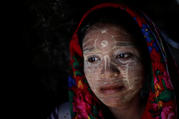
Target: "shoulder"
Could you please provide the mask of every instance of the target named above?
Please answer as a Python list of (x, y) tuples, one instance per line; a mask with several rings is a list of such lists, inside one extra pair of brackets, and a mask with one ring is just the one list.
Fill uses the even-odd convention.
[(70, 106), (69, 102), (65, 102), (67, 103), (62, 103), (64, 104), (60, 105), (59, 110), (59, 116), (58, 114), (59, 118), (60, 119), (71, 119), (70, 110)]
[(49, 119), (71, 119), (70, 110), (70, 106), (69, 102), (66, 102), (62, 104), (57, 108), (55, 108), (54, 112), (52, 112)]

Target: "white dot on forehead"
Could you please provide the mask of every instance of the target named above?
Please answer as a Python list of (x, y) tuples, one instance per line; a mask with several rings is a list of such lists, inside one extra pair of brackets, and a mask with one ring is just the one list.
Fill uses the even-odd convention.
[(102, 35), (103, 34), (107, 32), (107, 31), (108, 30), (104, 29), (102, 30), (101, 31)]
[(103, 42), (102, 40), (100, 44), (101, 46), (102, 47), (106, 47), (108, 45), (108, 41), (107, 40), (103, 40)]

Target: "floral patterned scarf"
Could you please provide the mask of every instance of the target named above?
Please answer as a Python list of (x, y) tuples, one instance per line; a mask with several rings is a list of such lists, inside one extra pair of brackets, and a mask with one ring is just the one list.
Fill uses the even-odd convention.
[[(86, 12), (82, 18), (75, 32), (74, 33), (70, 42), (70, 58), (71, 74), (68, 79), (69, 95), (70, 106), (71, 114), (72, 119), (105, 119), (103, 108), (103, 104), (98, 100), (89, 87), (83, 71), (83, 58), (82, 49), (80, 45), (79, 40), (78, 31), (80, 26), (85, 19), (88, 15), (96, 10), (104, 8), (115, 8), (124, 11), (130, 15), (134, 20), (140, 28), (148, 47), (148, 51), (150, 55), (151, 63), (151, 71), (152, 77), (149, 91), (149, 95), (147, 101), (145, 109), (142, 115), (141, 119), (177, 119), (177, 108), (175, 92), (174, 88), (172, 84), (172, 80), (178, 80), (178, 73), (175, 67), (174, 61), (172, 61), (164, 48), (162, 41), (162, 38), (157, 27), (155, 25), (144, 13), (139, 13), (123, 5), (114, 3), (104, 3), (97, 5)], [(172, 73), (169, 72), (169, 64), (172, 67), (174, 72)]]

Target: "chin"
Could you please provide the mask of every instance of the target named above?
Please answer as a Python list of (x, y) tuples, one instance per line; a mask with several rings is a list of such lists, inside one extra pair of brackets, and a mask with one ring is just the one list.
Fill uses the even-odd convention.
[(110, 107), (114, 107), (112, 108), (118, 107), (122, 107), (120, 106), (126, 105), (120, 102), (109, 102), (111, 103), (107, 102), (109, 103), (103, 103), (105, 106)]
[(119, 97), (115, 98), (111, 97), (107, 98), (105, 98), (101, 99), (101, 102), (108, 107), (117, 107), (127, 104), (125, 103), (129, 103), (127, 101), (122, 99)]
[(118, 107), (122, 106), (127, 105), (136, 99), (137, 99), (138, 96), (133, 94), (134, 95), (129, 94), (127, 95), (123, 95), (117, 94), (119, 95), (115, 95), (111, 96), (113, 95), (109, 96), (103, 96), (99, 98), (103, 104), (107, 106), (108, 107)]

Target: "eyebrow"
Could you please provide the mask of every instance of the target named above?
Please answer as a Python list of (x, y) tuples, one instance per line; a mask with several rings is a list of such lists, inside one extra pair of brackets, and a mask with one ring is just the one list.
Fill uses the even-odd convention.
[(135, 44), (130, 42), (117, 42), (117, 44), (116, 42), (117, 46), (135, 46)]
[(91, 47), (89, 48), (85, 48), (84, 47), (83, 52), (89, 52), (95, 49), (93, 48), (95, 47)]

